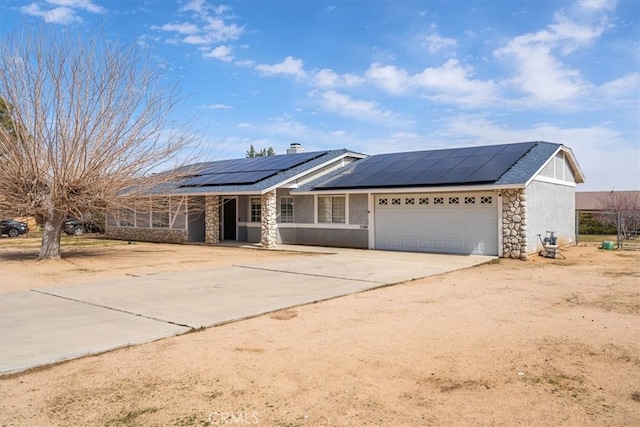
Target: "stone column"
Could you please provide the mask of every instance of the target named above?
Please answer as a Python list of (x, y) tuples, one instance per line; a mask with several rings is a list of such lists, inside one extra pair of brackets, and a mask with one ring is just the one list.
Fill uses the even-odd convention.
[(220, 238), (220, 215), (219, 196), (205, 196), (205, 242), (211, 244), (218, 243)]
[(263, 248), (272, 248), (276, 247), (277, 241), (277, 214), (276, 195), (276, 191), (273, 190), (261, 196), (261, 243)]
[(526, 217), (527, 211), (526, 196), (524, 190), (506, 190), (502, 192), (503, 214), (503, 256), (507, 258), (514, 258), (523, 260), (527, 260), (527, 221)]

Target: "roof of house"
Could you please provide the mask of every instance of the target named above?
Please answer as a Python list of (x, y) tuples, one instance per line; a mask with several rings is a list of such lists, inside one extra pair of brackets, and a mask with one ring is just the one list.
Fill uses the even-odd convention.
[(628, 199), (636, 198), (636, 201), (640, 196), (640, 191), (594, 191), (590, 192), (576, 192), (575, 195), (576, 210), (606, 210), (606, 199), (611, 196)]
[(215, 161), (190, 165), (183, 168), (186, 173), (186, 177), (171, 183), (165, 184), (154, 189), (153, 193), (160, 194), (195, 194), (253, 192), (258, 193), (274, 187), (332, 161), (348, 155), (362, 158), (364, 155), (351, 152), (345, 149), (338, 150), (307, 152), (251, 158), (246, 158)]
[(302, 187), (297, 191), (361, 189), (376, 188), (440, 187), (466, 185), (499, 185), (504, 186), (525, 184), (546, 164), (553, 155), (561, 149), (569, 154), (569, 160), (574, 170), (577, 182), (583, 182), (583, 176), (570, 149), (560, 144), (539, 141), (485, 146), (374, 155), (354, 163), (345, 168), (320, 178)]

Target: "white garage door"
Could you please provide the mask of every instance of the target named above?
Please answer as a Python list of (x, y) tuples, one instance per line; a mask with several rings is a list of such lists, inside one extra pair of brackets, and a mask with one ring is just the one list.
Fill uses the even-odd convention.
[(478, 193), (444, 194), (375, 195), (375, 249), (444, 253), (498, 255), (498, 236), (497, 199), (494, 194)]

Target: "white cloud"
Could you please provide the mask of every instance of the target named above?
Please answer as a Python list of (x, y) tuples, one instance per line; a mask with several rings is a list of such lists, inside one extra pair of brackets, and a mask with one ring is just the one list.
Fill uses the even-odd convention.
[(615, 80), (606, 83), (602, 85), (602, 88), (605, 93), (616, 96), (624, 96), (637, 97), (640, 90), (640, 73), (634, 72), (625, 75)]
[(206, 45), (211, 43), (211, 42), (206, 36), (198, 35), (190, 35), (182, 39), (182, 42), (187, 44), (191, 44), (200, 45), (198, 44)]
[(252, 126), (248, 123), (244, 122), (240, 123), (238, 123), (237, 127), (240, 128), (248, 128)]
[(363, 78), (354, 74), (347, 73), (345, 74), (339, 74), (332, 70), (327, 68), (325, 68), (313, 73), (312, 79), (312, 85), (320, 87), (354, 86), (364, 82)]
[(32, 3), (28, 5), (20, 8), (21, 12), (28, 15), (40, 17), (46, 22), (50, 23), (67, 24), (82, 22), (82, 18), (76, 15), (76, 14), (71, 8), (60, 7), (52, 9), (44, 10), (36, 3)]
[(161, 30), (165, 31), (174, 32), (187, 35), (196, 34), (199, 30), (198, 26), (192, 23), (178, 23), (174, 24), (165, 24), (161, 26), (151, 26), (151, 29), (157, 30)]
[(96, 13), (106, 13), (106, 9), (103, 7), (95, 4), (89, 0), (45, 0), (50, 4), (58, 6), (67, 7), (75, 9), (83, 9), (89, 12)]
[[(158, 30), (187, 36), (179, 40), (174, 37), (167, 40), (172, 43), (180, 42), (185, 44), (200, 45), (206, 46), (239, 39), (246, 29), (234, 23), (229, 23), (220, 15), (231, 8), (227, 6), (219, 6), (211, 9), (204, 1), (195, 0), (187, 3), (179, 10), (195, 12), (192, 22), (170, 23), (159, 26), (152, 26), (151, 29)], [(208, 11), (213, 10), (213, 15)]]
[(204, 108), (215, 110), (225, 110), (232, 109), (233, 107), (229, 105), (217, 103), (216, 104), (212, 104), (204, 106)]
[(226, 5), (219, 5), (214, 8), (214, 13), (218, 14), (219, 15), (223, 14), (228, 11), (232, 8)]
[(578, 0), (577, 5), (585, 9), (597, 11), (603, 10), (607, 11), (615, 9), (617, 4), (617, 0)]
[(471, 68), (463, 66), (457, 59), (450, 59), (439, 68), (427, 68), (413, 77), (414, 84), (419, 87), (432, 89), (438, 92), (443, 92), (449, 94), (468, 94), (484, 100), (491, 95), (494, 89), (494, 84), (490, 81), (475, 80), (471, 78)]
[(424, 96), (441, 101), (469, 105), (481, 104), (495, 98), (496, 87), (492, 81), (477, 80), (472, 78), (472, 68), (463, 66), (457, 59), (450, 59), (440, 67), (434, 68), (426, 68), (421, 72), (411, 75), (405, 70), (392, 66), (383, 66), (377, 63), (373, 63), (365, 74), (372, 83), (393, 94), (399, 94), (415, 93), (417, 89), (422, 90)]
[(257, 70), (266, 75), (275, 75), (279, 74), (290, 75), (299, 77), (303, 77), (307, 74), (304, 70), (304, 64), (302, 60), (287, 56), (283, 62), (272, 65), (262, 64), (255, 65)]
[(226, 62), (231, 62), (233, 59), (232, 48), (224, 45), (221, 45), (202, 55), (207, 58), (214, 58)]
[(201, 13), (205, 11), (205, 0), (192, 0), (183, 5), (179, 10), (180, 11), (192, 11), (197, 13)]
[(310, 97), (318, 100), (321, 107), (326, 110), (342, 115), (359, 119), (370, 120), (385, 118), (390, 118), (393, 113), (380, 107), (379, 102), (359, 100), (333, 90), (323, 92), (317, 91), (313, 91), (309, 93)]
[(211, 42), (217, 42), (229, 40), (237, 40), (244, 31), (244, 27), (240, 27), (235, 24), (227, 24), (223, 19), (216, 17), (207, 17), (207, 25), (204, 26), (204, 30)]
[(556, 23), (550, 24), (549, 28), (554, 41), (557, 42), (558, 46), (563, 54), (567, 55), (579, 47), (588, 45), (601, 36), (608, 26), (604, 23), (593, 25), (581, 24), (567, 17), (564, 13), (560, 12), (555, 15)]
[(427, 48), (429, 52), (434, 53), (445, 48), (454, 47), (457, 45), (457, 41), (452, 38), (443, 37), (436, 33), (434, 33), (424, 38), (423, 46)]
[(409, 74), (405, 70), (399, 69), (394, 66), (383, 66), (378, 63), (373, 63), (365, 73), (366, 78), (370, 80), (375, 84), (387, 91), (393, 94), (401, 94), (406, 92), (409, 88), (411, 79)]
[[(494, 51), (494, 57), (511, 61), (516, 69), (516, 75), (506, 83), (517, 90), (525, 93), (530, 97), (529, 101), (539, 104), (560, 107), (569, 107), (577, 100), (589, 93), (592, 87), (583, 77), (578, 69), (571, 68), (564, 64), (563, 58), (581, 47), (588, 46), (600, 37), (608, 27), (606, 16), (590, 14), (586, 15), (570, 10), (561, 10), (554, 16), (554, 22), (539, 31), (520, 35), (509, 41), (505, 46)], [(596, 4), (592, 2), (581, 2), (591, 6)], [(604, 2), (597, 2), (599, 10)]]
[(235, 65), (243, 67), (254, 67), (255, 65), (255, 61), (251, 60), (239, 60), (234, 62)]
[(636, 116), (640, 105), (640, 73), (634, 72), (622, 76), (617, 79), (607, 82), (600, 86), (598, 93), (600, 101), (604, 106), (607, 102), (623, 106), (628, 112), (635, 112)]
[[(20, 8), (21, 12), (25, 14), (42, 18), (45, 22), (65, 25), (83, 22), (82, 18), (78, 13), (79, 10), (95, 13), (106, 13), (106, 9), (100, 6), (95, 4), (89, 0), (48, 0), (45, 2), (34, 2)], [(49, 5), (56, 6), (51, 8)]]
[(516, 68), (516, 75), (508, 82), (519, 90), (524, 92), (530, 96), (534, 102), (548, 104), (564, 105), (586, 93), (588, 85), (582, 78), (578, 70), (567, 68), (553, 53), (553, 46), (554, 35), (546, 30), (541, 32), (517, 37), (510, 42), (504, 47), (493, 52), (497, 58), (507, 58), (512, 59)]

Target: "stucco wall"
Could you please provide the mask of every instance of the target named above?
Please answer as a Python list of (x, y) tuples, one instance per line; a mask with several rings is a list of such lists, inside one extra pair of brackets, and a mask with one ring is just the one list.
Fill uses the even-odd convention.
[(562, 245), (575, 242), (575, 187), (537, 181), (533, 181), (526, 189), (527, 203), (527, 252), (532, 253), (542, 249), (538, 233), (544, 239), (546, 231), (554, 231), (558, 237), (558, 244)]
[(346, 229), (310, 228), (301, 228), (304, 226), (299, 226), (296, 228), (278, 228), (278, 243), (338, 247), (361, 248), (368, 248), (368, 230)]
[(294, 195), (294, 223), (314, 223), (314, 195)]
[(136, 241), (141, 241), (163, 243), (184, 243), (188, 241), (188, 230), (177, 230), (144, 228), (112, 227), (107, 227), (105, 231), (105, 236), (110, 239)]
[(368, 194), (350, 194), (349, 197), (349, 223), (357, 225), (368, 225)]
[(240, 241), (244, 242), (248, 242), (248, 227), (245, 225), (238, 225), (237, 232), (237, 240)]
[(246, 241), (252, 243), (259, 243), (261, 240), (261, 227), (259, 223), (258, 222), (258, 226), (247, 226), (246, 229), (247, 233), (246, 234)]

